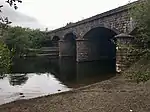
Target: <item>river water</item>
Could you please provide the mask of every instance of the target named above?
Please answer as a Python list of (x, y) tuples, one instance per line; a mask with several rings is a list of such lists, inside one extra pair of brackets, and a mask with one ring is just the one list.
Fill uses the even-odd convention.
[(0, 78), (0, 105), (6, 103), (17, 100), (24, 99), (34, 98), (36, 97), (57, 93), (67, 91), (87, 85), (102, 81), (110, 78), (114, 76), (115, 76), (115, 65), (114, 61), (107, 60), (80, 63), (76, 63), (75, 59), (69, 58), (61, 58), (63, 59), (44, 57), (33, 57), (31, 58), (19, 58), (14, 60), (14, 63), (10, 74), (6, 74), (6, 76)]

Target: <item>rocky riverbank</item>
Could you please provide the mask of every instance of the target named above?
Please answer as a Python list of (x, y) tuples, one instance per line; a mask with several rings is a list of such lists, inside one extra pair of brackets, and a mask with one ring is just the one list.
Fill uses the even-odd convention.
[(120, 76), (118, 76), (108, 80), (91, 85), (84, 87), (71, 91), (53, 95), (46, 96), (38, 98), (27, 100), (22, 100), (3, 105), (0, 106), (0, 112), (150, 112), (150, 81), (143, 83), (138, 84), (134, 82), (129, 81), (124, 78)]

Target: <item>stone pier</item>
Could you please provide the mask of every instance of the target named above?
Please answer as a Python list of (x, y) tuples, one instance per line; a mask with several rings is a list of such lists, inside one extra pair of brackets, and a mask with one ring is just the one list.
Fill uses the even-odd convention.
[(76, 48), (77, 52), (76, 57), (76, 61), (79, 62), (90, 61), (90, 54), (89, 43), (88, 39), (78, 39), (76, 40), (77, 50)]
[(134, 37), (130, 35), (124, 34), (120, 34), (116, 36), (115, 37), (117, 45), (116, 50), (116, 70), (119, 72), (121, 72), (125, 70), (133, 64), (136, 59), (136, 55), (134, 51), (132, 49), (134, 45)]

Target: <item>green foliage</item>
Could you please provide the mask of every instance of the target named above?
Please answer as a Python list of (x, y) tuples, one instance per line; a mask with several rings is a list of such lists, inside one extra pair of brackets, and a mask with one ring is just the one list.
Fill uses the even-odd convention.
[(142, 71), (139, 72), (134, 74), (131, 78), (134, 78), (132, 79), (136, 80), (137, 83), (141, 82), (145, 82), (150, 79), (150, 71), (140, 72)]
[(41, 48), (43, 46), (42, 43), (44, 41), (47, 39), (47, 36), (45, 32), (41, 32), (40, 30), (29, 30), (27, 31), (29, 35), (28, 36), (29, 39), (31, 43), (30, 48), (35, 48), (33, 49)]
[(16, 9), (18, 8), (16, 4), (18, 1), (18, 3), (22, 3), (22, 0), (6, 0), (6, 1), (12, 8), (13, 6), (15, 10)]
[(150, 12), (149, 14), (150, 10), (150, 0), (140, 0), (139, 2), (133, 5), (131, 11), (130, 10), (131, 14), (131, 15), (135, 21), (137, 29), (136, 34), (135, 34), (139, 42), (148, 43), (150, 40)]
[(9, 49), (12, 50), (12, 49), (14, 50), (16, 55), (22, 55), (27, 54), (28, 50), (28, 49), (33, 48), (31, 49), (36, 49), (42, 47), (42, 41), (46, 40), (46, 36), (47, 37), (45, 32), (41, 32), (40, 30), (32, 30), (28, 28), (14, 27), (8, 27), (7, 30), (6, 29), (3, 33), (3, 39), (6, 44), (7, 44)]
[(18, 27), (13, 28), (9, 27), (8, 29), (4, 31), (3, 35), (3, 39), (6, 44), (7, 44), (9, 49), (12, 50), (10, 49), (14, 49), (17, 54), (22, 54), (25, 50), (29, 44), (28, 41), (28, 36), (24, 31), (22, 28)]
[[(4, 75), (6, 72), (7, 74), (10, 68), (11, 62), (12, 62), (11, 59), (11, 55), (10, 51), (7, 46), (2, 40), (2, 38), (0, 38), (0, 72), (0, 76)], [(6, 30), (7, 26), (8, 28), (8, 24), (12, 24), (11, 23), (8, 18), (9, 17), (5, 17), (1, 15), (3, 14), (0, 14), (0, 37), (3, 35), (3, 31)], [(22, 3), (22, 0), (5, 0), (6, 2), (7, 3), (12, 7), (15, 9), (16, 9), (18, 8), (16, 3), (19, 2), (17, 3)], [(0, 4), (0, 13), (2, 13), (3, 4)]]
[[(4, 16), (2, 16), (2, 14), (0, 15), (0, 28), (2, 29), (0, 31), (2, 31), (4, 28), (7, 28), (7, 25), (12, 23), (11, 21), (9, 21), (8, 17), (4, 17)], [(10, 5), (10, 7), (13, 7), (14, 9), (17, 9), (18, 8), (17, 3), (22, 3), (22, 0), (5, 0), (5, 2)], [(0, 4), (0, 14), (2, 12), (3, 4)], [(1, 32), (2, 33), (2, 32)]]
[(11, 57), (10, 59), (11, 55), (11, 54), (9, 50), (5, 44), (1, 41), (0, 42), (0, 76), (4, 74), (4, 73), (8, 73), (8, 72), (10, 68), (11, 62)]
[(128, 78), (137, 82), (137, 83), (142, 82), (147, 82), (145, 81), (150, 80), (150, 52), (147, 52), (146, 54), (141, 57), (141, 59), (134, 64), (127, 70), (123, 73), (124, 76)]
[[(132, 36), (133, 34), (135, 38), (134, 40), (134, 44), (140, 47), (134, 47), (136, 46), (130, 47), (128, 48), (128, 52), (136, 52), (133, 54), (137, 54), (137, 55), (137, 56), (141, 58), (138, 62), (129, 68), (124, 74), (129, 78), (136, 81), (137, 83), (142, 82), (144, 82), (150, 79), (150, 45), (150, 12), (150, 0), (139, 0), (137, 3), (133, 4), (130, 7), (130, 14), (132, 17), (136, 25), (136, 29), (132, 32)], [(139, 54), (141, 55), (138, 56), (138, 55)]]

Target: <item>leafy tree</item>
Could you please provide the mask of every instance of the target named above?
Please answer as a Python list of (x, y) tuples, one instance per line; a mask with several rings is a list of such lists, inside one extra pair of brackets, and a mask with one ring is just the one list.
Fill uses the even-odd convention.
[[(8, 25), (8, 24), (12, 23), (8, 20), (8, 17), (4, 17), (0, 14), (0, 73), (1, 77), (3, 74), (8, 72), (11, 64), (11, 57), (10, 59), (11, 55), (9, 54), (11, 54), (9, 50), (5, 44), (2, 40), (1, 37), (4, 29), (6, 29)], [(16, 2), (22, 3), (22, 1), (20, 0), (7, 0), (6, 3), (8, 3), (10, 6), (15, 8), (16, 9), (18, 8)], [(0, 13), (1, 13), (2, 13), (2, 10), (3, 6), (4, 5), (0, 4)]]
[(1, 40), (0, 42), (0, 76), (4, 74), (4, 73), (8, 73), (9, 69), (10, 69), (11, 61), (11, 57), (10, 56), (11, 54), (9, 50), (6, 45), (7, 44), (4, 44)]
[(29, 47), (27, 46), (30, 46), (30, 42), (28, 37), (28, 33), (25, 32), (25, 29), (24, 29), (20, 27), (13, 27), (15, 28), (10, 27), (8, 28), (6, 28), (8, 29), (4, 31), (3, 35), (3, 39), (4, 41), (7, 45), (10, 50), (12, 49), (16, 52), (14, 53), (20, 55), (24, 54), (25, 50)]
[(32, 48), (33, 49), (37, 49), (42, 47), (43, 46), (43, 42), (48, 40), (47, 39), (46, 32), (41, 32), (41, 31), (37, 29), (38, 30), (33, 30), (28, 28), (16, 27), (8, 27), (7, 30), (5, 30), (3, 34), (3, 38), (4, 42), (8, 45), (8, 47), (10, 50), (13, 49), (15, 50), (15, 54), (18, 55), (23, 55), (27, 53), (28, 49)]
[[(132, 48), (133, 49), (129, 48), (131, 51), (132, 52), (137, 51), (135, 55), (138, 54), (142, 54), (142, 56), (140, 60), (133, 66), (133, 69), (131, 66), (131, 72), (129, 68), (129, 70), (130, 72), (127, 71), (128, 74), (126, 74), (129, 78), (137, 81), (138, 83), (142, 81), (143, 82), (144, 82), (150, 79), (150, 72), (149, 68), (150, 62), (150, 29), (150, 0), (137, 0), (139, 1), (129, 7), (130, 9), (130, 13), (136, 25), (136, 29), (131, 34), (135, 36), (135, 41), (137, 45)], [(142, 45), (142, 49), (141, 47), (140, 45)], [(140, 47), (136, 47), (138, 46), (139, 46)], [(137, 48), (139, 49), (136, 49)]]
[[(2, 14), (0, 17), (1, 28), (5, 28), (8, 24), (12, 24), (11, 23), (8, 18), (9, 17), (2, 17)], [(6, 4), (7, 3), (12, 7), (15, 9), (19, 8), (17, 6), (17, 2), (20, 3), (22, 3), (22, 0), (6, 0)], [(0, 13), (2, 13), (2, 10), (3, 6), (4, 5), (0, 4)]]
[(136, 36), (138, 41), (144, 43), (146, 43), (144, 47), (147, 47), (148, 44), (146, 44), (150, 42), (150, 12), (149, 14), (150, 10), (150, 0), (139, 0), (138, 3), (134, 4), (132, 7), (131, 11), (131, 15), (135, 21), (137, 29), (136, 27), (136, 31), (135, 34)]
[(30, 48), (37, 48), (35, 49), (40, 48), (43, 46), (42, 43), (44, 41), (47, 39), (46, 33), (41, 31), (37, 29), (35, 30), (30, 30), (32, 29), (28, 30), (27, 31), (28, 35), (29, 33), (28, 37), (29, 35), (28, 39), (29, 38), (31, 43), (32, 43), (30, 46)]

